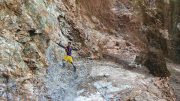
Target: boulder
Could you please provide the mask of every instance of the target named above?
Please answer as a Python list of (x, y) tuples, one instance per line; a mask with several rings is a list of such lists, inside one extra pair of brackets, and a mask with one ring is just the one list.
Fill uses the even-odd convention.
[(164, 77), (169, 77), (170, 76), (170, 72), (168, 70), (166, 65), (166, 61), (162, 53), (158, 52), (149, 52), (147, 55), (147, 59), (144, 64), (149, 70), (151, 74), (155, 75), (153, 76)]

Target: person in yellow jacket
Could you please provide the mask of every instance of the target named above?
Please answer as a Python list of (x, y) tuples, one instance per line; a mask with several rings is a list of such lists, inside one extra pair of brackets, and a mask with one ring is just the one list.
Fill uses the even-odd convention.
[(73, 49), (71, 45), (71, 42), (68, 42), (68, 45), (66, 47), (64, 46), (60, 43), (58, 43), (58, 45), (64, 48), (66, 52), (66, 56), (64, 56), (63, 62), (63, 67), (65, 67), (65, 62), (64, 61), (65, 61), (73, 65), (74, 71), (75, 72), (76, 72), (76, 68), (74, 64), (73, 63), (72, 51)]

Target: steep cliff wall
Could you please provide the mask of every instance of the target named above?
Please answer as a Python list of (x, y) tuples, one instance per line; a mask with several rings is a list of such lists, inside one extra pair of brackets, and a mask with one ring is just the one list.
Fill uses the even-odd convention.
[[(0, 80), (2, 91), (1, 91), (3, 99), (4, 98), (12, 99), (12, 95), (16, 95), (21, 97), (28, 96), (32, 99), (36, 100), (42, 96), (37, 94), (44, 91), (45, 88), (41, 88), (43, 84), (39, 80), (38, 78), (46, 74), (47, 68), (62, 61), (64, 53), (63, 49), (59, 47), (56, 43), (60, 42), (65, 45), (69, 41), (73, 41), (73, 46), (79, 50), (73, 53), (75, 59), (82, 59), (82, 57), (93, 59), (108, 59), (117, 62), (121, 65), (128, 68), (141, 66), (141, 64), (147, 66), (151, 74), (159, 77), (168, 77), (170, 74), (166, 67), (165, 57), (171, 56), (178, 61), (178, 47), (179, 38), (177, 38), (179, 25), (173, 24), (178, 20), (177, 14), (179, 10), (175, 2), (169, 2), (169, 0), (162, 1), (150, 0), (138, 0), (134, 1), (122, 0), (1, 0), (0, 3)], [(172, 91), (168, 84), (168, 79), (164, 78), (163, 81), (159, 80), (161, 86), (159, 90), (164, 94), (167, 93), (167, 95), (159, 95), (154, 98), (157, 99), (168, 99), (168, 101), (174, 100)], [(136, 99), (140, 101), (143, 96), (143, 94)], [(161, 83), (166, 81), (167, 85)], [(177, 18), (174, 22), (173, 18), (175, 17)], [(170, 48), (172, 44), (174, 48)], [(151, 83), (155, 84), (155, 80)], [(45, 96), (48, 100), (48, 95)], [(132, 97), (133, 100), (136, 97)], [(173, 56), (177, 55), (176, 58)], [(169, 12), (164, 12), (169, 10)]]

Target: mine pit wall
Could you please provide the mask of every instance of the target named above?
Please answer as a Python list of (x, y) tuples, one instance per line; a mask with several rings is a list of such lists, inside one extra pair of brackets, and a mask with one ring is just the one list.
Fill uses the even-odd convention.
[[(82, 19), (86, 19), (88, 22), (97, 25), (93, 28), (101, 32), (106, 32), (112, 35), (115, 34), (115, 36), (123, 36), (124, 39), (127, 40), (132, 43), (138, 47), (146, 53), (148, 51), (158, 51), (158, 55), (159, 53), (164, 56), (163, 57), (167, 58), (171, 58), (177, 62), (179, 61), (179, 49), (178, 45), (179, 41), (179, 29), (180, 24), (178, 24), (179, 18), (178, 19), (179, 13), (179, 1), (177, 0), (164, 0), (160, 1), (154, 0), (138, 0), (134, 1), (120, 0), (103, 0), (105, 1), (99, 0), (77, 0), (76, 3), (77, 10), (78, 16), (81, 16)], [(136, 41), (139, 40), (141, 41)]]
[[(158, 70), (153, 70), (153, 67), (159, 67), (159, 68), (161, 72), (160, 74), (164, 72), (166, 74), (162, 74), (165, 76), (169, 76), (170, 74), (167, 69), (166, 66), (166, 62), (165, 58), (169, 58), (175, 62), (179, 63), (179, 39), (180, 41), (179, 34), (179, 8), (180, 2), (177, 0), (164, 0), (160, 1), (154, 0), (140, 0), (135, 3), (136, 5), (136, 11), (139, 12), (140, 17), (141, 15), (142, 22), (141, 20), (142, 25), (140, 27), (140, 38), (146, 45), (146, 51), (140, 55), (141, 59), (142, 57), (146, 60), (147, 58), (147, 61), (141, 61), (143, 65), (143, 62), (150, 70), (151, 71), (160, 71)], [(153, 73), (151, 74), (156, 74), (158, 75), (160, 73)], [(145, 55), (142, 54), (147, 54)]]
[(146, 33), (148, 45), (149, 49), (155, 48), (156, 49), (162, 52), (166, 58), (169, 58), (173, 60), (178, 63), (180, 61), (179, 48), (180, 39), (179, 28), (179, 19), (180, 6), (179, 8), (180, 2), (177, 0), (168, 0), (160, 1), (152, 0), (150, 1), (155, 3), (154, 4), (149, 2), (148, 4), (148, 1), (150, 0), (143, 0), (141, 3), (143, 2), (142, 7), (143, 24), (146, 28), (144, 33)]
[[(82, 56), (92, 56), (97, 58), (102, 56), (104, 54), (111, 54), (110, 52), (114, 51), (113, 57), (114, 54), (118, 54), (118, 57), (124, 58), (124, 56), (120, 54), (123, 49), (127, 51), (138, 53), (141, 51), (146, 54), (145, 60), (151, 60), (148, 54), (152, 52), (160, 56), (154, 56), (164, 58), (170, 56), (178, 60), (178, 49), (177, 45), (179, 41), (178, 42), (177, 34), (170, 34), (173, 33), (178, 33), (178, 29), (170, 26), (169, 23), (171, 23), (173, 17), (169, 15), (173, 15), (175, 16), (178, 11), (177, 3), (175, 1), (171, 1), (141, 0), (134, 1), (120, 0), (78, 0), (74, 1), (70, 0), (66, 0), (58, 1), (56, 6), (55, 1), (34, 1), (36, 0), (21, 2), (16, 0), (14, 1), (7, 1), (1, 4), (1, 8), (2, 20), (3, 22), (3, 16), (10, 14), (13, 17), (6, 21), (1, 27), (2, 30), (4, 30), (4, 35), (7, 35), (7, 32), (14, 33), (14, 40), (22, 39), (22, 43), (27, 49), (30, 45), (30, 41), (35, 43), (41, 52), (42, 62), (45, 63), (45, 60), (43, 55), (45, 51), (43, 48), (48, 48), (48, 41), (57, 42), (61, 41), (64, 45), (69, 40), (73, 41), (78, 48), (81, 49)], [(165, 63), (164, 59), (153, 59), (153, 61), (163, 60), (163, 67), (166, 68), (164, 64)], [(161, 64), (158, 64), (154, 67), (161, 67)], [(175, 10), (171, 10), (171, 5), (173, 6)], [(170, 33), (168, 29), (173, 29)], [(16, 23), (11, 25), (11, 22)], [(127, 47), (132, 50), (126, 49)], [(169, 11), (174, 11), (172, 13)], [(176, 4), (175, 6), (172, 5)]]
[[(172, 58), (176, 60), (180, 57), (178, 47), (179, 39), (178, 37), (180, 28), (176, 24), (170, 25), (180, 20), (177, 15), (179, 12), (179, 4), (178, 0), (174, 1), (164, 0), (166, 1), (148, 0), (131, 1), (125, 0), (75, 0), (77, 1), (69, 0), (57, 0), (58, 2), (51, 0), (29, 0), (22, 2), (18, 0), (4, 0), (2, 3), (0, 0), (0, 10), (1, 20), (0, 22), (1, 38), (0, 42), (3, 43), (3, 47), (0, 46), (2, 51), (1, 52), (1, 62), (4, 66), (1, 66), (1, 78), (6, 78), (7, 74), (12, 79), (24, 78), (16, 84), (19, 88), (23, 85), (24, 81), (31, 82), (25, 78), (28, 75), (31, 79), (33, 74), (38, 74), (38, 70), (41, 70), (49, 65), (46, 60), (46, 49), (52, 46), (52, 50), (55, 56), (55, 63), (59, 62), (62, 58), (63, 53), (58, 52), (59, 47), (55, 43), (60, 41), (64, 44), (70, 40), (74, 42), (77, 47), (81, 49), (82, 56), (88, 57), (93, 54), (96, 57), (101, 57), (101, 55), (106, 54), (115, 57), (115, 60), (119, 60), (125, 58), (120, 51), (132, 53), (140, 53), (139, 62), (147, 66), (152, 74), (159, 77), (167, 77), (170, 75), (166, 67), (165, 55), (167, 57), (172, 56)], [(11, 57), (12, 62), (9, 66), (9, 61), (6, 61), (7, 57)], [(15, 55), (5, 54), (7, 50), (11, 50), (10, 53), (15, 53)], [(32, 93), (28, 91), (22, 91), (19, 89), (19, 93)], [(16, 43), (18, 47), (14, 46)], [(7, 73), (8, 70), (12, 70)], [(15, 94), (17, 92), (11, 92)]]

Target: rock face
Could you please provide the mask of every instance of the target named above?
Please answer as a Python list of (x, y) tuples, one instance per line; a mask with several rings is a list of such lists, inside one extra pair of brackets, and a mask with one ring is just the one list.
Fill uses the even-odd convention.
[[(136, 0), (132, 1), (124, 0), (23, 0), (1, 0), (0, 3), (0, 95), (0, 99), (5, 100), (12, 100), (25, 99), (27, 98), (33, 100), (41, 100), (43, 101), (48, 99), (55, 100), (59, 100), (63, 97), (61, 95), (59, 99), (57, 92), (53, 97), (53, 92), (56, 83), (60, 83), (61, 93), (65, 95), (73, 92), (72, 99), (79, 101), (79, 99), (92, 100), (98, 96), (99, 100), (108, 100), (111, 98), (118, 101), (120, 99), (115, 99), (111, 96), (120, 95), (122, 100), (141, 101), (145, 96), (147, 101), (174, 101), (175, 99), (170, 86), (168, 86), (170, 73), (167, 69), (166, 64), (165, 57), (173, 59), (177, 62), (180, 60), (178, 43), (180, 42), (179, 33), (179, 0), (164, 0), (160, 1), (152, 0)], [(60, 69), (62, 74), (57, 73), (53, 75), (46, 73), (50, 67), (55, 67), (51, 70), (58, 69), (65, 53), (63, 49), (59, 47), (56, 43), (60, 42), (65, 45), (68, 41), (72, 41), (74, 47), (79, 50), (72, 53), (76, 61), (80, 61), (84, 58), (95, 59), (100, 59), (103, 64), (104, 59), (108, 59), (117, 63), (128, 71), (125, 71), (130, 74), (132, 73), (131, 68), (137, 70), (137, 78), (128, 74), (127, 78), (132, 79), (131, 83), (126, 80), (126, 76), (122, 76), (122, 79), (118, 79), (123, 73), (121, 69), (117, 70), (117, 74), (113, 74), (117, 69), (110, 66), (102, 66), (101, 68), (97, 68), (96, 64), (89, 65), (81, 62), (77, 62), (76, 65), (80, 65), (79, 69), (84, 69), (80, 66), (84, 65), (88, 69), (86, 76), (78, 72), (78, 76), (82, 77), (88, 77), (87, 82), (84, 78), (76, 81), (83, 84), (76, 84), (71, 92), (64, 93), (63, 90), (67, 91), (63, 85), (68, 86), (68, 81), (72, 75), (65, 75), (67, 79), (67, 82), (63, 82), (64, 78), (58, 82), (49, 83), (45, 81), (51, 79), (57, 79), (53, 77), (60, 75), (63, 77), (62, 73), (66, 73), (65, 69)], [(136, 78), (146, 83), (142, 89), (139, 87), (144, 83), (134, 83)], [(134, 88), (127, 88), (130, 86), (123, 86), (120, 81), (124, 80)], [(138, 77), (142, 72), (150, 78), (146, 78), (143, 76)], [(148, 72), (144, 72), (148, 67), (150, 73), (157, 77), (151, 76)], [(103, 78), (101, 74), (93, 73), (97, 71), (103, 72)], [(104, 87), (107, 88), (107, 96), (104, 92)], [(160, 77), (164, 78), (161, 80), (157, 79)], [(79, 90), (79, 95), (75, 93)], [(45, 78), (45, 76), (50, 76), (52, 77)], [(106, 81), (106, 77), (110, 76)]]
[(180, 2), (177, 0), (173, 1), (172, 0), (171, 7), (172, 7), (171, 10), (171, 14), (172, 14), (170, 18), (171, 22), (170, 23), (171, 25), (169, 29), (170, 29), (170, 33), (173, 33), (171, 34), (170, 35), (171, 40), (169, 40), (170, 45), (168, 45), (169, 52), (169, 56), (178, 62), (180, 61), (179, 57), (180, 59), (179, 51), (180, 53), (179, 49), (180, 49), (178, 44), (180, 43), (180, 37), (179, 37), (180, 35), (179, 30), (180, 32), (179, 27), (180, 17), (179, 19), (180, 12), (179, 14), (180, 6), (179, 8)]

